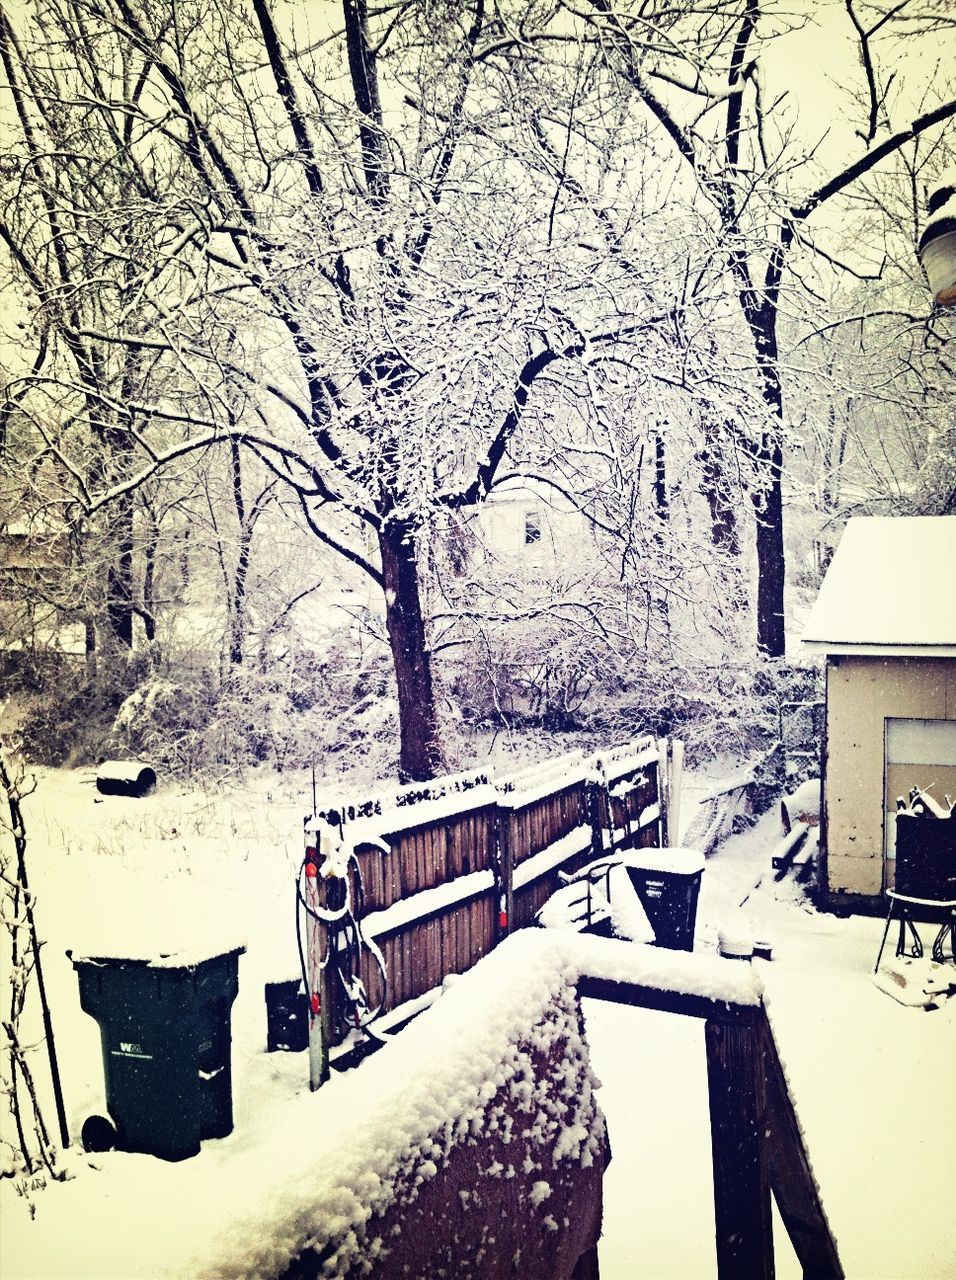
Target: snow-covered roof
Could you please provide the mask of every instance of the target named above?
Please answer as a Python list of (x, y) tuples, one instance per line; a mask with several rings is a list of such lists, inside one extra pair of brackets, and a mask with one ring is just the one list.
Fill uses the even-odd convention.
[(801, 641), (816, 652), (940, 656), (956, 656), (956, 601), (952, 588), (952, 571), (956, 563), (956, 516), (920, 517), (854, 517), (849, 520), (807, 620)]

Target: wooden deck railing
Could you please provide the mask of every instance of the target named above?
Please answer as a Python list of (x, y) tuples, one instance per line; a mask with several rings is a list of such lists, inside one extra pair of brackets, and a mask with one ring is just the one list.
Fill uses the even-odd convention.
[[(812, 1171), (804, 1140), (762, 997), (755, 1003), (741, 1003), (645, 984), (585, 975), (578, 982), (578, 995), (703, 1019), (710, 1113), (718, 1280), (773, 1280), (774, 1266), (771, 1203), (772, 1193), (806, 1280), (841, 1280), (844, 1274)], [(740, 967), (745, 961), (719, 961)]]
[[(364, 1180), (348, 1190), (325, 1187), (325, 1203), (348, 1206), (334, 1231), (356, 1237), (349, 1246), (354, 1266), (335, 1274), (392, 1276), (389, 1243), (413, 1241), (418, 1252), (416, 1275), (440, 1275), (441, 1251), (452, 1233), (459, 1258), (469, 1256), (493, 1234), (510, 1263), (515, 1226), (528, 1246), (526, 1274), (537, 1279), (598, 1280), (597, 1219), (591, 1211), (600, 1200), (600, 1166), (563, 1161), (568, 1181), (561, 1183), (556, 1145), (526, 1122), (521, 1093), (509, 1087), (517, 1058), (500, 1043), (489, 1058), (488, 1033), (511, 1025), (509, 1046), (539, 1042), (534, 1030), (544, 1015), (550, 1028), (583, 1029), (583, 1043), (572, 1059), (579, 1077), (590, 1070), (586, 1004), (581, 1018), (581, 1000), (595, 999), (691, 1017), (703, 1021), (712, 1153), (717, 1280), (770, 1280), (775, 1275), (771, 1196), (807, 1280), (842, 1280), (843, 1273), (765, 1007), (759, 976), (747, 962), (568, 933), (526, 930), (509, 939), (399, 1039), (384, 1047), (365, 1086), (373, 1111), (396, 1105), (417, 1115), (415, 1097), (426, 1097), (442, 1156), (419, 1135), (405, 1154), (406, 1128), (369, 1120), (381, 1168), (405, 1168), (399, 1181), (410, 1190), (381, 1208), (366, 1198), (379, 1183), (358, 1166)], [(500, 1188), (489, 1173), (509, 1162), (514, 1165), (507, 1203), (525, 1205), (544, 1166), (555, 1198), (548, 1203), (566, 1230), (587, 1227), (570, 1242), (524, 1208), (517, 1223), (511, 1210), (499, 1221), (488, 1216)], [(320, 1238), (324, 1215), (297, 1212), (290, 1233), (303, 1232), (303, 1248), (285, 1280), (314, 1280), (337, 1240)], [(589, 1108), (586, 1129), (596, 1134), (593, 1101), (575, 1086), (562, 1062), (563, 1050), (540, 1062), (542, 1089), (555, 1099), (565, 1091)], [(502, 1111), (516, 1114), (515, 1138), (540, 1144), (523, 1164), (524, 1145), (500, 1154)], [(471, 1101), (495, 1097), (496, 1123), (459, 1124)], [(454, 1054), (463, 1054), (462, 1072), (484, 1071), (492, 1085), (487, 1094), (469, 1074), (471, 1093), (462, 1088)], [(391, 1055), (405, 1068), (401, 1098), (388, 1097), (393, 1084)], [(548, 1269), (530, 1260), (561, 1243), (563, 1256)], [(362, 1150), (365, 1112), (358, 1106), (350, 1146)], [(324, 1151), (321, 1185), (337, 1174), (335, 1152)], [(517, 999), (528, 1000), (527, 1024), (515, 1017)], [(631, 1103), (636, 1114), (655, 1103), (636, 1094)], [(408, 1076), (408, 1061), (420, 1054), (422, 1073)], [(445, 1082), (445, 1094), (429, 1073), (431, 1061)], [(488, 1274), (500, 1274), (493, 1249), (488, 1255)], [(387, 1245), (381, 1257), (365, 1251), (372, 1242)], [(426, 1158), (439, 1164), (425, 1176), (418, 1171)], [(456, 1114), (446, 1113), (450, 1081)], [(544, 1014), (544, 1002), (562, 1015)], [(620, 1142), (611, 1128), (611, 1149)], [(639, 1036), (629, 1048), (641, 1052)]]

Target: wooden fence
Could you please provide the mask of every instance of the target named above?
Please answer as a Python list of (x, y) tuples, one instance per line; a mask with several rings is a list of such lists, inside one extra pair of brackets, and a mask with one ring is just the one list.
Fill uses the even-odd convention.
[[(381, 961), (367, 946), (361, 949), (358, 971), (370, 1005), (384, 1015), (434, 992), (449, 975), (465, 972), (512, 930), (527, 926), (562, 881), (593, 859), (629, 848), (666, 845), (673, 754), (667, 742), (644, 739), (590, 758), (577, 752), (495, 781), (486, 770), (461, 774), (362, 800), (327, 805), (307, 825), (306, 842), (322, 855), (322, 830), (331, 824), (355, 851), (355, 862), (349, 875), (351, 899), (364, 938), (379, 950)], [(324, 996), (333, 1044), (340, 1043), (350, 1030), (341, 993), (329, 982)]]

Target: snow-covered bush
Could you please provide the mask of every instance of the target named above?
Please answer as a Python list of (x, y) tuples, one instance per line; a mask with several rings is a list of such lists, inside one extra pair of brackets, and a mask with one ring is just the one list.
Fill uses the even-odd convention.
[(776, 782), (782, 780), (781, 746), (783, 709), (789, 704), (823, 702), (818, 672), (759, 657), (731, 661), (719, 649), (696, 656), (641, 653), (634, 648), (617, 652), (595, 635), (571, 630), (562, 636), (551, 618), (546, 626), (522, 627), (520, 635), (502, 631), (455, 652), (454, 661), (446, 663), (446, 679), (469, 727), (540, 730), (589, 736), (604, 742), (648, 734), (683, 738), (691, 764), (700, 764), (721, 756), (752, 761), (772, 756), (769, 768)]
[(101, 657), (94, 668), (79, 658), (49, 655), (29, 667), (31, 683), (22, 687), (20, 735), (22, 753), (27, 761), (57, 766), (87, 764), (101, 759), (108, 748), (113, 721), (123, 701), (145, 677), (150, 668), (151, 653), (140, 651), (126, 657), (116, 654)]
[(280, 770), (307, 768), (331, 755), (347, 762), (350, 756), (367, 755), (382, 738), (388, 750), (396, 740), (396, 714), (385, 653), (364, 657), (341, 642), (322, 653), (300, 646), (286, 646), (280, 654), (263, 654), (257, 663), (232, 667), (222, 680), (206, 667), (179, 666), (151, 675), (133, 690), (117, 711), (109, 740), (111, 751), (142, 757), (176, 775), (240, 773), (248, 767), (267, 763)]

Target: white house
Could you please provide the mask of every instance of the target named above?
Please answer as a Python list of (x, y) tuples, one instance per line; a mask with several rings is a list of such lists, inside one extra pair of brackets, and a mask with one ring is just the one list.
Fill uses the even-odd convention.
[(568, 555), (593, 544), (593, 527), (571, 501), (551, 486), (539, 481), (515, 478), (509, 480), (492, 490), (478, 509), (477, 518), (480, 545), (486, 553), (542, 573), (547, 573), (560, 568)]

